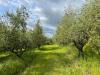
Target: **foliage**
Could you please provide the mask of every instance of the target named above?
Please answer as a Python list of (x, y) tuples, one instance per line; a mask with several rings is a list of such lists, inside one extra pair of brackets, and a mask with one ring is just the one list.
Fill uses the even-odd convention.
[(1, 19), (0, 26), (0, 31), (1, 29), (0, 34), (0, 50), (6, 50), (10, 51), (14, 53), (19, 57), (23, 54), (23, 52), (27, 51), (26, 50), (34, 48), (39, 47), (44, 44), (45, 44), (46, 39), (43, 33), (42, 26), (41, 28), (40, 23), (41, 22), (37, 21), (36, 27), (32, 30), (27, 29), (27, 24), (28, 26), (27, 22), (29, 17), (29, 13), (27, 9), (25, 8), (27, 7), (21, 6), (23, 7), (19, 8), (14, 12), (7, 12), (5, 16), (4, 16), (0, 18), (4, 18), (3, 22)]
[(25, 7), (20, 7), (22, 8), (17, 9), (15, 13), (7, 12), (6, 16), (8, 21), (9, 21), (10, 25), (11, 25), (9, 31), (9, 33), (7, 35), (7, 42), (6, 46), (7, 44), (6, 50), (9, 50), (15, 53), (16, 53), (17, 56), (19, 56), (23, 53), (24, 49), (27, 49), (25, 47), (27, 43), (25, 42), (28, 42), (24, 39), (26, 39), (26, 34), (25, 36), (26, 32), (26, 24), (27, 26), (26, 21), (28, 17), (28, 13)]
[(0, 49), (3, 50), (6, 44), (6, 42), (5, 37), (7, 36), (5, 36), (7, 28), (1, 20), (0, 25)]
[(97, 51), (100, 50), (99, 43), (96, 43), (98, 39), (99, 42), (100, 37), (99, 39), (100, 35), (100, 24), (99, 26), (100, 22), (99, 20), (100, 14), (99, 16), (100, 12), (100, 5), (98, 1), (100, 0), (92, 0), (94, 1), (87, 2), (83, 8), (82, 7), (81, 13), (76, 14), (78, 13), (76, 12), (72, 9), (67, 11), (61, 21), (59, 25), (55, 36), (55, 41), (56, 39), (57, 43), (65, 45), (69, 43), (73, 42), (77, 49), (78, 49), (79, 55), (77, 56), (82, 56), (80, 55), (84, 56), (83, 49), (85, 45), (91, 41), (90, 46), (91, 44), (93, 48), (93, 45), (95, 45), (94, 48), (95, 46)]
[(46, 40), (43, 34), (43, 31), (41, 26), (40, 25), (40, 20), (38, 20), (36, 24), (36, 26), (33, 31), (33, 41), (34, 47), (40, 48), (41, 45), (45, 44), (45, 40)]

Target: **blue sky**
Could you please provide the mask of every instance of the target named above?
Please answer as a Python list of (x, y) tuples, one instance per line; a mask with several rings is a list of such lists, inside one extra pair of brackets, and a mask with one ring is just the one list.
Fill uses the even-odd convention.
[(71, 6), (75, 8), (80, 8), (85, 1), (86, 0), (0, 0), (0, 15), (2, 15), (7, 11), (12, 11), (16, 10), (16, 8), (20, 7), (22, 5), (26, 6), (31, 13), (30, 17), (28, 21), (28, 28), (30, 28), (34, 27), (34, 21), (38, 19), (39, 18), (40, 18), (42, 27), (43, 27), (44, 33), (48, 36), (52, 36), (56, 29), (57, 24), (63, 15), (64, 14), (64, 10), (69, 6)]

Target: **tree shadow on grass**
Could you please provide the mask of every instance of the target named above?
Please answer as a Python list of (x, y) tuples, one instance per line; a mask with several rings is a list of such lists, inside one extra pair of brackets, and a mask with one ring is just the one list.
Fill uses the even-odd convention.
[(40, 50), (47, 51), (51, 51), (59, 49), (61, 49), (61, 47), (55, 46), (51, 46), (53, 45), (49, 46), (43, 46), (39, 48)]
[(0, 58), (0, 63), (2, 63), (7, 60), (10, 60), (8, 59), (12, 56), (10, 55), (3, 57)]
[(44, 53), (46, 54), (37, 53), (35, 57), (31, 63), (24, 71), (21, 75), (47, 75), (56, 69), (59, 69), (60, 67), (64, 67), (69, 64), (69, 59), (66, 57), (63, 56), (66, 54), (62, 53), (58, 54), (60, 53)]
[(40, 50), (47, 51), (51, 51), (61, 49), (60, 47), (55, 47), (49, 48), (41, 47)]
[(0, 63), (4, 63), (2, 62), (9, 60), (12, 56), (13, 55), (8, 52), (1, 52), (0, 55)]

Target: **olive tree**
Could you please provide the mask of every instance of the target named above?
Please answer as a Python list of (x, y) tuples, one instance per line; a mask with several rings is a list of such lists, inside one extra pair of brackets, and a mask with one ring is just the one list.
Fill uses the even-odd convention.
[(45, 37), (43, 33), (42, 27), (40, 25), (40, 20), (38, 20), (36, 24), (34, 29), (33, 30), (33, 43), (34, 47), (40, 48), (41, 46), (45, 44)]
[(79, 53), (78, 56), (84, 56), (84, 52), (83, 50), (85, 45), (87, 45), (91, 40), (91, 44), (95, 44), (94, 43), (96, 44), (91, 46), (95, 46), (92, 48), (96, 47), (97, 50), (100, 50), (99, 39), (100, 41), (100, 20), (99, 22), (100, 16), (100, 4), (99, 0), (92, 0), (91, 2), (87, 2), (83, 8), (82, 8), (81, 12), (77, 14), (73, 13), (73, 11), (70, 11), (66, 13), (65, 14), (60, 23), (57, 30), (56, 35), (56, 41), (60, 43), (61, 44), (65, 44), (73, 42), (75, 46), (78, 50)]
[(72, 43), (70, 42), (74, 43), (75, 46), (78, 50), (79, 54), (78, 55), (79, 57), (84, 55), (83, 52), (83, 48), (86, 43), (87, 42), (89, 37), (88, 38), (88, 34), (85, 26), (82, 24), (81, 23), (79, 20), (80, 19), (78, 15), (74, 12), (72, 11), (70, 11), (66, 13), (65, 14), (62, 21), (61, 22), (58, 28), (56, 35), (56, 41), (60, 42), (59, 43), (64, 45), (65, 44)]
[(17, 54), (17, 56), (20, 56), (26, 48), (27, 41), (26, 40), (26, 33), (27, 27), (26, 29), (27, 22), (26, 22), (28, 17), (29, 17), (27, 9), (23, 6), (22, 7), (17, 9), (16, 12), (12, 12), (11, 14), (11, 12), (7, 12), (6, 16), (8, 21), (10, 25), (9, 34), (8, 32), (7, 41), (7, 48), (5, 48)]

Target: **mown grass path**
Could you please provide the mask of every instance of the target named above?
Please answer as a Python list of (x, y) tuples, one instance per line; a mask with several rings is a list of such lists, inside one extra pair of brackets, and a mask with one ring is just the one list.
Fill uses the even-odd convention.
[(100, 64), (99, 64), (100, 62), (95, 59), (90, 59), (90, 57), (88, 61), (81, 59), (80, 60), (76, 59), (77, 51), (76, 53), (77, 49), (76, 51), (75, 47), (71, 46), (64, 47), (60, 47), (56, 45), (47, 45), (45, 46), (40, 49), (35, 50), (35, 58), (33, 58), (33, 61), (32, 61), (30, 66), (29, 66), (25, 69), (24, 70), (20, 75), (99, 75), (100, 73)]
[[(36, 55), (31, 64), (31, 65), (26, 68), (23, 72), (23, 73), (20, 74), (23, 75), (55, 75), (54, 73), (56, 73), (56, 75), (57, 75), (60, 74), (60, 71), (62, 71), (61, 74), (64, 72), (61, 70), (61, 67), (63, 67), (63, 70), (65, 66), (68, 62), (67, 57), (65, 58), (64, 56), (66, 52), (66, 48), (64, 47), (62, 48), (56, 45), (51, 45), (47, 46), (49, 45), (42, 47), (39, 51), (38, 48), (35, 52), (35, 56)], [(58, 74), (57, 73), (58, 71)]]
[(57, 45), (46, 45), (44, 46), (39, 49), (35, 49), (26, 51), (22, 56), (23, 57), (19, 58), (15, 55), (14, 54), (9, 52), (5, 53), (5, 52), (0, 54), (0, 75), (99, 75), (100, 73), (100, 61), (96, 60), (98, 59), (93, 59), (89, 58), (87, 61), (82, 59), (76, 59), (77, 51), (75, 48), (76, 47), (70, 46), (70, 45), (66, 47), (62, 47)]

